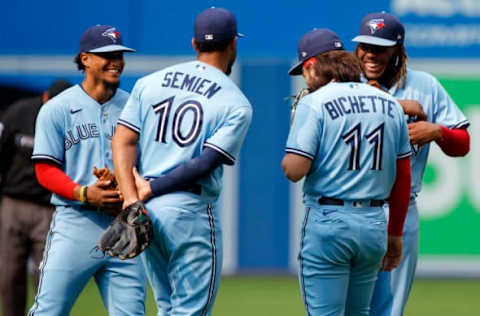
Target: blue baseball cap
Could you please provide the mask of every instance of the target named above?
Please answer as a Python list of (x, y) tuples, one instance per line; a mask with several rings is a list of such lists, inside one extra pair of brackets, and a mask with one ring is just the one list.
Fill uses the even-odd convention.
[(394, 46), (398, 44), (403, 44), (405, 35), (405, 31), (404, 27), (398, 18), (390, 14), (383, 12), (378, 13), (373, 13), (367, 14), (362, 20), (359, 35), (352, 39), (352, 41), (362, 43), (380, 46)]
[(96, 25), (87, 29), (83, 34), (80, 41), (80, 52), (99, 53), (120, 51), (129, 52), (135, 52), (135, 50), (127, 47), (123, 45), (122, 38), (119, 31), (115, 27), (107, 25)]
[(336, 34), (332, 31), (328, 29), (314, 29), (314, 30), (307, 32), (300, 40), (298, 44), (298, 62), (288, 71), (289, 75), (302, 75), (302, 66), (304, 62), (310, 58), (323, 53), (333, 50), (344, 50), (344, 46), (342, 42)]
[(236, 36), (241, 38), (244, 35), (237, 32), (237, 23), (234, 15), (228, 9), (211, 7), (198, 14), (195, 20), (194, 27), (194, 38), (196, 42), (212, 42), (230, 40)]

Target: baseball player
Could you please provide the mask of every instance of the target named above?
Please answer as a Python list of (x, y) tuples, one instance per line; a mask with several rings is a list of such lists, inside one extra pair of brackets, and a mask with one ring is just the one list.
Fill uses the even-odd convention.
[(23, 99), (10, 105), (0, 121), (0, 125), (4, 127), (0, 132), (0, 159), (2, 168), (0, 172), (2, 197), (0, 228), (1, 233), (0, 244), (2, 315), (7, 316), (25, 315), (27, 292), (27, 266), (30, 254), (34, 262), (33, 283), (36, 290), (38, 284), (39, 274), (38, 267), (42, 258), (46, 237), (54, 209), (50, 202), (51, 193), (40, 185), (35, 176), (34, 165), (31, 159), (33, 143), (35, 120), (42, 105), (50, 99), (71, 86), (70, 82), (60, 79), (54, 81), (48, 89), (39, 96)]
[(435, 141), (441, 148), (443, 152), (450, 156), (465, 156), (469, 150), (469, 135), (466, 129), (470, 124), (444, 89), (434, 77), (426, 73), (409, 69), (406, 65), (407, 57), (404, 46), (405, 31), (401, 22), (393, 15), (383, 12), (367, 14), (362, 20), (359, 35), (352, 40), (358, 43), (355, 52), (361, 63), (366, 80), (376, 81), (381, 88), (396, 98), (414, 100), (422, 106), (426, 116), (426, 121), (418, 121), (406, 108), (404, 113), (409, 114), (409, 135), (413, 151), (411, 160), (412, 180), (409, 207), (403, 235), (403, 257), (400, 266), (392, 272), (380, 272), (376, 285), (371, 307), (371, 315), (397, 316), (402, 315), (412, 284), (416, 268), (418, 253), (418, 236), (419, 222), (416, 198), (421, 189), (421, 183), (431, 142)]
[[(361, 67), (354, 55), (344, 51), (342, 43), (335, 33), (327, 29), (316, 29), (305, 34), (298, 43), (298, 63), (289, 71), (290, 75), (303, 75), (307, 85), (312, 92), (300, 99), (287, 141), (286, 153), (282, 161), (282, 168), (288, 179), (295, 182), (305, 177), (303, 191), (306, 210), (301, 235), (299, 281), (307, 315), (368, 315), (370, 301), (379, 268), (390, 270), (397, 266), (401, 257), (401, 234), (409, 200), (410, 178), (410, 149), (407, 126), (401, 107), (396, 100), (387, 94), (369, 85), (360, 83)], [(386, 217), (382, 207), (387, 198), (391, 208), (388, 230)]]
[(144, 315), (146, 309), (144, 304), (146, 279), (141, 262), (138, 258), (126, 261), (108, 257), (99, 258), (93, 250), (100, 235), (113, 219), (109, 214), (120, 208), (122, 202), (118, 191), (108, 189), (109, 181), (97, 181), (92, 172), (94, 167), (113, 167), (110, 143), (117, 120), (128, 98), (128, 93), (118, 88), (124, 65), (123, 52), (135, 51), (123, 45), (120, 33), (112, 26), (98, 25), (85, 30), (80, 42), (80, 51), (75, 59), (78, 69), (85, 73), (82, 83), (66, 90), (43, 106), (37, 118), (34, 149), (32, 158), (35, 162), (36, 174), (41, 184), (54, 193), (51, 201), (56, 208), (46, 243), (45, 251), (40, 268), (40, 281), (37, 294), (29, 315), (68, 315), (76, 299), (90, 278), (94, 277), (100, 291), (103, 302), (110, 315)]
[[(234, 15), (224, 8), (208, 8), (196, 17), (192, 44), (197, 54), (197, 60), (172, 66), (149, 75), (138, 80), (120, 117), (112, 144), (115, 170), (124, 199), (124, 207), (149, 198), (145, 206), (153, 223), (154, 239), (142, 256), (154, 293), (159, 315), (209, 315), (217, 293), (223, 256), (221, 229), (215, 205), (222, 186), (223, 164), (231, 165), (235, 163), (251, 120), (252, 110), (250, 103), (235, 84), (227, 77), (235, 60), (238, 32)], [(136, 159), (140, 175), (153, 181), (147, 182), (141, 178), (138, 193), (132, 169)]]

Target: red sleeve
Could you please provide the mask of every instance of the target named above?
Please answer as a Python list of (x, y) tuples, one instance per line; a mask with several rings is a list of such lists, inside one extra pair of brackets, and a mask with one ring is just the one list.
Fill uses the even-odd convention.
[(69, 177), (57, 166), (51, 163), (37, 162), (35, 165), (35, 171), (38, 182), (44, 187), (50, 191), (63, 197), (74, 201), (73, 192), (74, 188), (78, 185)]
[(396, 160), (396, 178), (388, 201), (389, 207), (389, 214), (388, 235), (401, 236), (403, 232), (403, 228), (408, 209), (410, 197), (411, 181), (410, 159), (409, 157)]
[(437, 140), (437, 143), (446, 155), (456, 157), (461, 156), (465, 156), (469, 152), (470, 146), (470, 137), (468, 131), (465, 129), (458, 128), (452, 129), (446, 128), (448, 127), (441, 126), (442, 131), (441, 140)]

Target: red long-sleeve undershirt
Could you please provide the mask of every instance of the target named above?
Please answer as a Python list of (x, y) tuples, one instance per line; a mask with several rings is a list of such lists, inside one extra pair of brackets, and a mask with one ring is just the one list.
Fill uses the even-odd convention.
[(407, 158), (397, 159), (396, 164), (396, 176), (394, 184), (392, 188), (390, 196), (388, 200), (389, 206), (389, 214), (388, 235), (401, 236), (403, 232), (403, 228), (408, 209), (410, 197), (411, 181), (410, 159), (408, 156)]
[(78, 185), (69, 177), (56, 165), (52, 163), (44, 162), (36, 162), (35, 165), (35, 171), (38, 182), (44, 187), (48, 190), (67, 199), (74, 200), (73, 193), (74, 188)]
[(469, 152), (470, 146), (470, 138), (469, 134), (467, 130), (462, 128), (457, 128), (451, 129), (441, 125), (442, 132), (441, 139), (436, 141), (444, 153), (450, 156), (456, 157), (461, 156), (465, 156)]

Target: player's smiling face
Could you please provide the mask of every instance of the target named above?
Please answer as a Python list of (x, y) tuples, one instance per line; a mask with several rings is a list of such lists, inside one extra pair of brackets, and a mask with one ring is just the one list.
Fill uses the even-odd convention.
[(366, 77), (371, 80), (378, 80), (385, 72), (389, 64), (395, 53), (396, 49), (395, 47), (388, 47), (359, 43), (355, 51), (356, 55), (360, 59), (363, 71)]
[(125, 63), (123, 57), (123, 52), (110, 52), (106, 53), (88, 53), (88, 60), (86, 64), (86, 72), (95, 77), (99, 80), (105, 82), (109, 84), (115, 84), (119, 83), (121, 74), (123, 70)]

